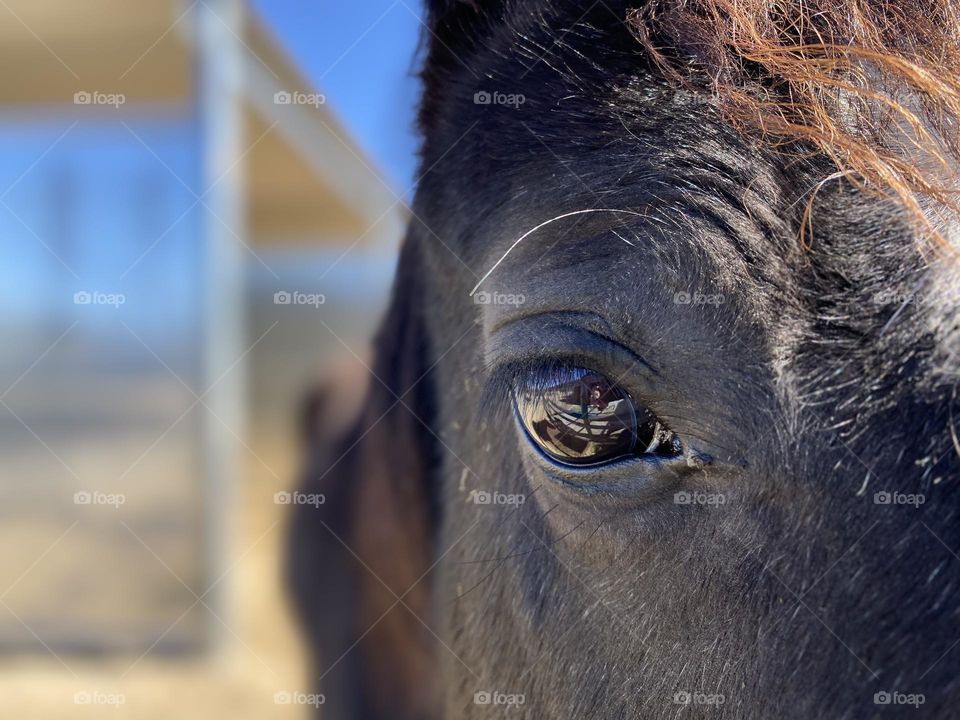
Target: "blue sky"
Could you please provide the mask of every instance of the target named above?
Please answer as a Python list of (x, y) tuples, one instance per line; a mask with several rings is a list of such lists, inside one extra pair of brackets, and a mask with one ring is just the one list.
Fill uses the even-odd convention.
[[(149, 108), (128, 119), (136, 135), (110, 118), (87, 118), (78, 123), (70, 112), (40, 116), (6, 110), (0, 114), (0, 187), (9, 209), (0, 207), (0, 257), (18, 260), (0, 264), (0, 300), (17, 309), (25, 327), (38, 324), (36, 318), (76, 312), (72, 294), (80, 289), (128, 293), (131, 301), (123, 312), (138, 312), (144, 332), (177, 331), (198, 301), (193, 295), (202, 279), (187, 274), (199, 271), (201, 259), (195, 256), (203, 209), (186, 210), (196, 203), (180, 182), (200, 190), (195, 128), (191, 117), (153, 116)], [(397, 193), (410, 198), (417, 142), (413, 129), (418, 84), (411, 71), (421, 27), (418, 0), (251, 0), (267, 25), (312, 84), (327, 96), (328, 104)], [(390, 284), (368, 268), (342, 274), (347, 278), (368, 278), (381, 288)], [(169, 300), (163, 288), (173, 276), (186, 289)], [(83, 317), (108, 319), (107, 313)], [(146, 261), (133, 263), (145, 251)]]
[(414, 178), (416, 139), (413, 131), (414, 111), (418, 86), (413, 74), (413, 57), (418, 42), (423, 11), (419, 0), (323, 0), (312, 2), (297, 0), (253, 0), (253, 5), (307, 77), (327, 98), (328, 105), (377, 164), (379, 169), (397, 192), (407, 193)]

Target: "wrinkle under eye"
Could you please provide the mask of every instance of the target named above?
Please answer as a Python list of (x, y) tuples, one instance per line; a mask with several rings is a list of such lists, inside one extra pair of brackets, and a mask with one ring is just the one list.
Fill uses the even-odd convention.
[(546, 454), (560, 463), (572, 465), (590, 465), (601, 464), (628, 455), (676, 456), (681, 450), (679, 439), (646, 408), (635, 403), (627, 392), (601, 373), (582, 368), (554, 371), (548, 379), (534, 373), (515, 387), (514, 397), (517, 413), (529, 439)]

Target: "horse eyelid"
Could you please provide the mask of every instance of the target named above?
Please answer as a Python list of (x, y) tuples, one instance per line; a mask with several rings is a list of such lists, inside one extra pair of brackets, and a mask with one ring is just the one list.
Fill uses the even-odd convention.
[(512, 408), (513, 393), (520, 379), (528, 380), (532, 377), (546, 379), (559, 373), (583, 366), (583, 360), (566, 357), (543, 356), (532, 359), (508, 361), (494, 366), (488, 373), (488, 377), (481, 392), (481, 397), (478, 409), (481, 418), (490, 418)]

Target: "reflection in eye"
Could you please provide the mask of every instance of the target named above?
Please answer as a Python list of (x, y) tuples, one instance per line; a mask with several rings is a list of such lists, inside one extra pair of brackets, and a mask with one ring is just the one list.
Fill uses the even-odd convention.
[(628, 455), (674, 456), (682, 452), (679, 438), (667, 428), (647, 409), (634, 403), (628, 394), (604, 375), (586, 369), (579, 368), (557, 372), (545, 383), (542, 378), (533, 377), (515, 389), (514, 397), (518, 415), (529, 437), (549, 456), (562, 463), (574, 465), (600, 464)]

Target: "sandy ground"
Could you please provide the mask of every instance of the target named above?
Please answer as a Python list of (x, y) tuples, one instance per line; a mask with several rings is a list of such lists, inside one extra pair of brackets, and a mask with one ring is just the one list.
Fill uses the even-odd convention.
[[(222, 650), (209, 656), (191, 657), (120, 656), (98, 661), (71, 655), (47, 653), (0, 659), (0, 717), (21, 720), (72, 720), (112, 718), (138, 720), (174, 718), (180, 720), (229, 718), (233, 720), (307, 717), (306, 698), (294, 694), (306, 691), (301, 650), (280, 585), (280, 554), (284, 531), (283, 506), (273, 503), (273, 494), (289, 485), (295, 474), (295, 455), (288, 442), (257, 442), (256, 455), (246, 453), (246, 477), (239, 491), (237, 512), (233, 516), (235, 538), (231, 569), (222, 584), (230, 603), (223, 623), (212, 621), (223, 638)], [(286, 703), (286, 699), (297, 697), (301, 704)]]

